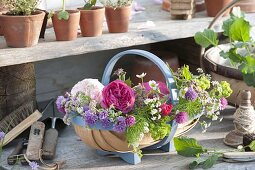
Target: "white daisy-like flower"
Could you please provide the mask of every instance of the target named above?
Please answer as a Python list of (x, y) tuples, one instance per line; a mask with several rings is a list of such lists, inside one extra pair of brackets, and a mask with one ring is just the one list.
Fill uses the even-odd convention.
[(142, 74), (138, 75), (136, 75), (136, 77), (141, 79), (145, 77), (146, 75), (147, 74), (143, 72)]
[(149, 81), (149, 85), (153, 90), (157, 90), (158, 86), (159, 85), (155, 82), (157, 81), (151, 80)]
[(151, 111), (151, 115), (155, 115), (158, 111), (156, 109), (152, 109)]
[(197, 72), (199, 73), (203, 73), (203, 69), (201, 68), (197, 68)]

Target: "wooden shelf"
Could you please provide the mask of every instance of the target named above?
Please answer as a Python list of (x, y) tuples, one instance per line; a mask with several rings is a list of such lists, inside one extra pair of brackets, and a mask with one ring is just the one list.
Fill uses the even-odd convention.
[[(206, 28), (212, 19), (206, 16), (205, 12), (197, 13), (195, 18), (188, 20), (171, 20), (168, 12), (161, 10), (161, 5), (156, 5), (151, 1), (141, 0), (141, 4), (146, 8), (146, 10), (133, 16), (130, 25), (129, 33), (113, 34), (108, 33), (106, 23), (104, 23), (104, 31), (102, 36), (98, 37), (79, 37), (73, 41), (69, 41), (59, 42), (55, 41), (55, 37), (53, 29), (47, 29), (45, 39), (41, 39), (38, 45), (28, 48), (9, 48), (7, 47), (3, 37), (0, 37), (0, 67), (25, 63), (34, 62), (58, 58), (83, 54), (106, 50), (117, 49), (117, 48), (128, 47), (146, 44), (164, 41), (184, 38), (193, 37), (196, 32), (201, 31)], [(152, 21), (155, 23), (155, 27), (144, 29), (138, 29), (144, 25), (145, 25), (146, 21)], [(246, 15), (255, 21), (255, 14)]]

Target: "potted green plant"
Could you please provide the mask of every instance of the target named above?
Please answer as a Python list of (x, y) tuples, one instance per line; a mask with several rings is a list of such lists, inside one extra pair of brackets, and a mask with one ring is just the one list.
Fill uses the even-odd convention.
[(36, 5), (37, 7), (38, 0), (21, 0), (17, 1), (9, 0), (0, 0), (0, 3), (6, 7), (9, 11), (5, 13), (0, 15), (0, 19), (2, 24), (3, 31), (6, 42), (9, 47), (29, 47), (37, 44), (38, 42), (40, 32), (45, 14), (43, 11), (40, 11), (36, 10)]
[(206, 29), (202, 32), (196, 33), (194, 38), (197, 44), (201, 45), (202, 47), (206, 48), (210, 46), (214, 46), (220, 50), (220, 56), (228, 60), (233, 68), (239, 70), (242, 74), (243, 79), (245, 83), (249, 86), (255, 87), (255, 42), (251, 35), (251, 30), (252, 26), (250, 24), (245, 18), (244, 14), (240, 10), (240, 8), (235, 7), (232, 11), (230, 18), (224, 21), (222, 27), (223, 33), (229, 40), (229, 44), (219, 46), (219, 40), (217, 36), (217, 33), (210, 29)]
[(105, 12), (108, 29), (110, 33), (120, 33), (127, 32), (128, 30), (129, 21), (131, 13), (131, 4), (133, 0), (100, 0), (100, 1), (105, 7)]
[[(207, 13), (208, 16), (212, 17), (216, 16), (217, 13), (229, 3), (233, 1), (234, 0), (205, 0), (205, 4)], [(229, 14), (229, 9), (225, 14), (225, 15)]]
[(62, 9), (59, 11), (57, 11), (50, 15), (50, 18), (52, 15), (52, 21), (55, 34), (57, 42), (58, 41), (69, 41), (73, 40), (77, 38), (78, 26), (79, 26), (80, 14), (79, 10), (66, 10), (65, 7), (65, 0), (62, 0)]
[(85, 0), (85, 5), (81, 8), (77, 8), (79, 9), (81, 14), (80, 19), (80, 27), (82, 36), (87, 37), (100, 36), (102, 33), (102, 29), (104, 17), (105, 9), (104, 7), (95, 6), (97, 0)]

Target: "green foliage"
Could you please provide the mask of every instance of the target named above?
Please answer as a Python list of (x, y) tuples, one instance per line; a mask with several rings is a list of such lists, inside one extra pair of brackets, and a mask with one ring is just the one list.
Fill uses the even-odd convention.
[(95, 7), (95, 5), (97, 1), (98, 0), (88, 0), (85, 4), (83, 8), (85, 10), (90, 10), (94, 5)]
[(8, 13), (8, 14), (13, 15), (30, 15), (34, 12), (36, 11), (36, 7), (39, 1), (40, 0), (0, 0), (0, 4), (4, 5), (7, 9), (11, 9), (10, 10)]
[[(250, 34), (251, 30), (251, 26), (249, 22), (245, 20), (244, 15), (239, 8), (234, 8), (231, 14), (231, 17), (225, 21), (224, 20), (223, 27), (223, 34), (229, 37), (230, 41), (230, 49), (227, 51), (221, 51), (220, 54), (223, 58), (227, 59), (237, 68), (243, 73), (243, 78), (247, 85), (255, 87), (255, 81), (253, 80), (255, 71), (255, 60), (254, 47), (255, 43), (253, 39), (251, 38)], [(205, 29), (204, 33), (198, 32), (195, 36), (196, 43), (197, 43), (203, 47), (207, 47), (211, 45), (219, 47), (215, 35), (217, 34), (212, 30)]]
[(217, 154), (213, 154), (209, 156), (206, 160), (202, 161), (196, 160), (189, 164), (189, 168), (192, 169), (201, 168), (205, 169), (209, 169), (209, 168), (213, 167), (214, 164), (218, 161), (219, 157)]
[(190, 80), (192, 76), (191, 75), (190, 71), (189, 70), (189, 66), (187, 65), (186, 64), (183, 68), (182, 74), (186, 80)]
[(133, 0), (99, 0), (104, 6), (108, 7), (117, 8), (121, 7), (130, 6), (132, 4)]
[(253, 141), (248, 145), (250, 149), (254, 152), (255, 152), (255, 140)]
[(194, 37), (195, 40), (197, 44), (198, 44), (205, 48), (209, 47), (210, 45), (217, 46), (219, 42), (219, 39), (218, 41), (217, 35), (214, 31), (209, 29), (206, 29), (202, 32), (197, 32)]
[[(228, 28), (229, 34), (229, 36), (232, 40), (237, 41), (245, 42), (250, 41), (250, 33), (251, 27), (248, 21), (245, 21), (244, 18), (237, 18), (237, 20), (236, 18)], [(227, 32), (226, 30), (223, 32)]]
[(69, 18), (69, 13), (66, 11), (60, 11), (58, 14), (58, 19), (61, 20), (68, 20)]
[(180, 138), (174, 138), (174, 145), (178, 154), (184, 156), (188, 157), (197, 156), (207, 151), (205, 150), (204, 150), (202, 146), (197, 143), (196, 139), (192, 138), (182, 137), (178, 137)]
[(154, 140), (158, 140), (162, 139), (169, 134), (170, 130), (171, 130), (171, 126), (164, 121), (162, 121), (157, 123), (151, 122), (149, 125), (150, 132), (152, 137)]

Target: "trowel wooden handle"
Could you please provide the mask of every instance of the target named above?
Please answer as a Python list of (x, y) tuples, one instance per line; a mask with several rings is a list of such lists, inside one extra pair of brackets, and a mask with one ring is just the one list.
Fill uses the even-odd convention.
[(58, 131), (56, 129), (50, 128), (52, 129), (48, 129), (45, 133), (44, 141), (43, 146), (43, 153), (42, 158), (47, 160), (51, 160), (54, 159), (55, 154), (56, 150), (58, 135)]

